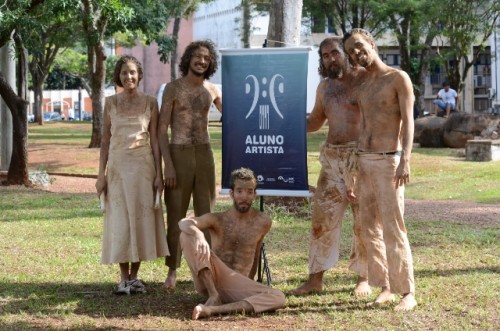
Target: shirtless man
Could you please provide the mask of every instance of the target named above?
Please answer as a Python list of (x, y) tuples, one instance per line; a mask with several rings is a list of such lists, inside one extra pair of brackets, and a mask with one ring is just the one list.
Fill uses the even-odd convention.
[(342, 37), (331, 37), (322, 41), (319, 48), (320, 61), (319, 70), (322, 77), (326, 78), (318, 86), (315, 105), (307, 120), (307, 132), (313, 132), (319, 130), (328, 120), (329, 129), (326, 142), (322, 144), (320, 159), (322, 166), (313, 200), (312, 225), (309, 259), (309, 280), (304, 284), (288, 293), (294, 295), (303, 295), (322, 290), (324, 272), (337, 264), (339, 258), (340, 238), (342, 219), (349, 203), (353, 212), (354, 224), (353, 228), (354, 232), (351, 255), (350, 269), (359, 274), (357, 285), (354, 292), (356, 296), (366, 296), (370, 294), (371, 290), (367, 280), (366, 250), (359, 238), (361, 227), (358, 215), (358, 207), (353, 194), (356, 162), (356, 146), (360, 131), (361, 116), (357, 104), (353, 103), (351, 94), (355, 87), (355, 80), (359, 72), (364, 69), (350, 65), (342, 45)]
[(414, 95), (411, 80), (405, 72), (388, 66), (378, 56), (375, 40), (370, 33), (362, 29), (355, 29), (344, 35), (344, 47), (353, 61), (367, 69), (360, 79), (357, 101), (363, 116), (361, 133), (358, 140), (359, 158), (359, 180), (361, 184), (357, 192), (359, 203), (359, 210), (362, 223), (362, 239), (368, 252), (368, 276), (370, 285), (381, 286), (383, 290), (372, 304), (377, 306), (395, 300), (393, 292), (402, 294), (402, 298), (395, 310), (411, 311), (416, 305), (412, 256), (403, 217), (404, 211), (404, 186), (410, 179), (410, 158), (414, 133), (413, 112)]
[[(256, 197), (256, 188), (257, 182), (253, 172), (249, 169), (241, 168), (232, 172), (230, 184), (230, 195), (233, 200), (233, 206), (230, 210), (220, 213), (209, 213), (199, 217), (182, 219), (178, 224), (182, 232), (180, 238), (185, 257), (192, 274), (196, 290), (209, 298), (204, 304), (199, 304), (194, 308), (192, 316), (194, 320), (216, 314), (247, 312), (261, 312), (275, 310), (285, 306), (285, 295), (280, 291), (255, 282), (254, 280), (260, 256), (260, 249), (265, 236), (271, 228), (271, 219), (263, 213), (251, 208), (252, 203)], [(209, 230), (211, 237), (211, 250), (201, 230)]]
[[(221, 93), (217, 87), (205, 80), (212, 76), (217, 69), (217, 55), (214, 44), (209, 40), (193, 42), (187, 46), (179, 65), (182, 77), (168, 84), (165, 88), (162, 99), (162, 105), (160, 113), (158, 138), (165, 165), (164, 175), (165, 189), (165, 200), (167, 211), (167, 241), (170, 253), (165, 262), (169, 269), (164, 287), (168, 289), (175, 289), (176, 275), (176, 269), (180, 266), (181, 252), (179, 240), (180, 230), (178, 224), (179, 220), (185, 217), (192, 194), (195, 215), (199, 216), (212, 211), (215, 203), (215, 170), (213, 154), (210, 143), (208, 131), (208, 113), (212, 102), (222, 112), (222, 105)], [(170, 125), (171, 138), (169, 141), (168, 130)]]

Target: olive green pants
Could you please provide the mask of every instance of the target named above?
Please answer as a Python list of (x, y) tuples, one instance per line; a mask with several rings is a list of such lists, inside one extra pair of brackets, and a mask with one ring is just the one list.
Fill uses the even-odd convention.
[[(213, 153), (210, 144), (203, 144), (201, 145), (170, 145), (170, 150), (171, 156), (176, 172), (176, 187), (172, 189), (168, 187), (165, 191), (165, 200), (167, 215), (167, 241), (170, 253), (165, 260), (165, 264), (172, 269), (177, 269), (180, 265), (182, 253), (179, 240), (180, 232), (178, 222), (185, 217), (192, 197), (195, 216), (199, 216), (213, 211), (215, 203), (215, 169)], [(204, 233), (209, 243), (210, 243), (208, 233)]]

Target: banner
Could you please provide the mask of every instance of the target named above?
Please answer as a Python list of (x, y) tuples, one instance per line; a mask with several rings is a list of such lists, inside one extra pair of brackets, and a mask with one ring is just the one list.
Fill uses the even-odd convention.
[(230, 186), (230, 175), (233, 170), (243, 166), (253, 170), (258, 180), (257, 191), (259, 195), (294, 196), (309, 196), (307, 164), (306, 119), (307, 95), (308, 55), (310, 48), (263, 48), (261, 49), (247, 49), (221, 50), (222, 58), (222, 95), (223, 105), (222, 128), (222, 193), (228, 193)]

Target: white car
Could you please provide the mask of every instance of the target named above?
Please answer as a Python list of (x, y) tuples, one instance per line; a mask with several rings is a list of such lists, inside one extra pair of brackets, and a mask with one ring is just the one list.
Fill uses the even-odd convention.
[[(209, 110), (208, 118), (209, 122), (217, 122), (221, 121), (222, 114), (221, 113), (213, 103), (212, 104)], [(157, 94), (158, 106), (160, 110), (161, 108), (162, 100), (164, 89), (167, 83), (163, 83), (160, 87), (158, 92)], [(221, 84), (213, 84), (216, 85), (222, 92), (222, 88)]]

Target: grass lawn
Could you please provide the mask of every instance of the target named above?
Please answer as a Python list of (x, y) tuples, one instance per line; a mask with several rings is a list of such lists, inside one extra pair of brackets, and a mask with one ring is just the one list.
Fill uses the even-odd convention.
[[(498, 330), (500, 323), (500, 278), (499, 221), (483, 223), (454, 222), (416, 217), (406, 219), (414, 260), (418, 307), (410, 313), (395, 313), (392, 305), (379, 309), (366, 309), (366, 303), (374, 299), (377, 290), (367, 299), (357, 299), (352, 295), (356, 276), (347, 269), (352, 233), (352, 216), (347, 213), (342, 230), (341, 257), (338, 266), (325, 274), (325, 289), (323, 293), (306, 297), (288, 297), (286, 308), (270, 314), (221, 316), (199, 321), (190, 321), (192, 308), (203, 300), (194, 290), (185, 261), (180, 269), (177, 289), (173, 292), (165, 292), (160, 288), (167, 271), (161, 259), (143, 263), (140, 274), (147, 284), (148, 294), (133, 296), (114, 296), (110, 291), (119, 278), (118, 266), (104, 266), (99, 263), (101, 245), (102, 217), (95, 194), (85, 193), (74, 194), (56, 193), (21, 187), (0, 187), (0, 330), (58, 329), (81, 330), (176, 330), (181, 329), (204, 330), (322, 330), (327, 329), (350, 330)], [(466, 162), (460, 150), (415, 148), (412, 159), (412, 180), (406, 191), (406, 198), (422, 200), (455, 200), (494, 204), (500, 204), (500, 164), (496, 162)], [(269, 204), (264, 207), (274, 220), (273, 228), (266, 239), (266, 248), (275, 287), (287, 291), (301, 284), (306, 279), (310, 208), (307, 204), (293, 210)], [(30, 125), (29, 150), (73, 148), (88, 154), (79, 161), (68, 160), (75, 164), (33, 163), (32, 168), (41, 168), (54, 172), (96, 174), (96, 152), (88, 150), (90, 124), (67, 123), (42, 126)], [(318, 160), (319, 144), (325, 137), (326, 130), (308, 136), (310, 184), (315, 185), (319, 170)], [(219, 125), (211, 125), (210, 129), (217, 165), (217, 178), (220, 182), (221, 134)], [(217, 211), (229, 207), (229, 200), (218, 201)], [(82, 168), (77, 167), (78, 162), (89, 164)]]

